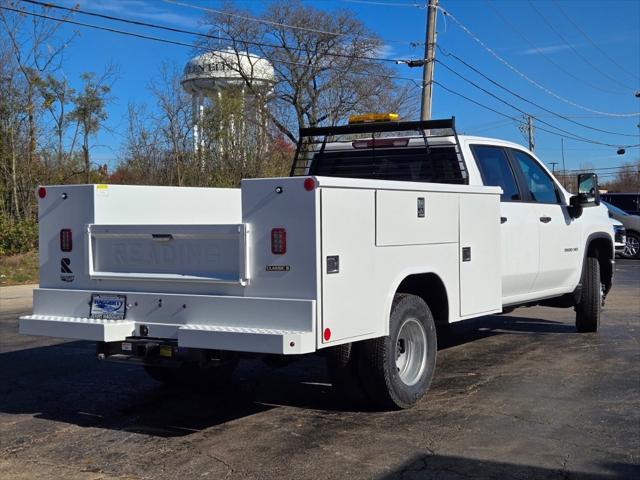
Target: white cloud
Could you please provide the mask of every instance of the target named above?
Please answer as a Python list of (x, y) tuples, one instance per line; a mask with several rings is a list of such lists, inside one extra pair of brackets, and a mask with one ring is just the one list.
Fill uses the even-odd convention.
[(80, 8), (103, 13), (144, 20), (150, 23), (159, 23), (168, 24), (176, 26), (187, 27), (193, 29), (197, 27), (201, 17), (176, 13), (162, 6), (161, 2), (154, 0), (102, 0), (98, 1), (92, 0), (68, 0), (64, 2), (71, 6), (79, 5)]
[(548, 54), (553, 53), (559, 52), (567, 50), (571, 50), (575, 48), (580, 48), (588, 45), (587, 43), (583, 43), (567, 44), (563, 43), (559, 44), (526, 49), (518, 53), (522, 55), (532, 55), (542, 53)]
[(384, 44), (380, 46), (375, 50), (375, 56), (378, 57), (388, 58), (392, 56), (394, 53), (394, 49), (391, 45)]
[[(530, 48), (517, 52), (521, 55), (532, 55), (541, 53), (548, 54), (586, 47), (594, 48), (587, 42), (576, 42), (571, 44), (563, 43), (555, 44), (533, 48)], [(625, 33), (620, 33), (616, 35), (609, 35), (606, 40), (597, 42), (599, 46), (623, 43), (631, 39), (637, 39), (637, 31), (633, 34)]]

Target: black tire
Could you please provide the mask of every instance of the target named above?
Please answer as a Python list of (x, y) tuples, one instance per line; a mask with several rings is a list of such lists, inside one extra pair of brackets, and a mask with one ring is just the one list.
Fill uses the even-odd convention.
[(575, 308), (576, 312), (576, 328), (578, 332), (596, 332), (599, 328), (602, 303), (602, 289), (600, 275), (600, 266), (597, 258), (589, 257), (585, 261), (582, 276), (582, 289), (580, 299)]
[[(385, 409), (405, 409), (412, 406), (425, 395), (431, 383), (436, 365), (437, 342), (435, 324), (430, 310), (422, 298), (409, 294), (397, 294), (394, 299), (390, 315), (389, 336), (369, 340), (362, 342), (361, 373), (363, 386), (372, 402)], [(403, 355), (411, 356), (414, 351), (420, 352), (419, 343), (424, 342), (424, 350), (415, 358), (419, 358), (418, 367), (401, 370), (397, 363)], [(400, 337), (401, 329), (408, 328), (419, 336), (420, 341), (406, 340)], [(407, 372), (416, 374), (410, 376), (413, 380), (408, 382), (402, 379), (407, 377)]]
[(333, 386), (349, 404), (356, 405), (362, 405), (366, 403), (366, 395), (362, 387), (361, 378), (359, 369), (361, 342), (349, 343), (333, 347), (329, 349), (326, 355), (326, 363), (327, 371)]
[(154, 379), (168, 386), (174, 387), (209, 388), (221, 386), (229, 383), (238, 364), (238, 360), (234, 359), (217, 366), (203, 367), (193, 364), (187, 364), (177, 368), (157, 366), (153, 365), (145, 365), (144, 368), (148, 375)]
[(627, 231), (626, 236), (627, 239), (625, 247), (621, 254), (622, 257), (628, 259), (640, 259), (640, 235), (635, 232), (631, 232)]

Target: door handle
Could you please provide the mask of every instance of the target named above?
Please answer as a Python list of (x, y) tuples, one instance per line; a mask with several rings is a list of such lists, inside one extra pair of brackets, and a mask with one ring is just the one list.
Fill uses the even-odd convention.
[(544, 216), (539, 218), (539, 220), (543, 223), (549, 223), (552, 219), (552, 218), (547, 216)]
[(500, 221), (502, 225), (503, 224), (507, 222), (508, 218), (506, 217), (500, 217)]

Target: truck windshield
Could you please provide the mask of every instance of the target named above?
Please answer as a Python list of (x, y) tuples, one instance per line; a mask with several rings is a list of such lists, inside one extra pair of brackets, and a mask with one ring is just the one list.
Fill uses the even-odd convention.
[(467, 183), (455, 147), (451, 146), (434, 146), (428, 149), (424, 146), (416, 147), (388, 148), (359, 150), (353, 149), (329, 150), (314, 154), (309, 170), (310, 175), (373, 179), (442, 183)]

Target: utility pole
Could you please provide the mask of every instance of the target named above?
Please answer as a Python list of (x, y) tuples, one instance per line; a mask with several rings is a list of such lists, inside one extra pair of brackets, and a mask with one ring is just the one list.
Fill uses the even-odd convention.
[(422, 96), (421, 120), (427, 120), (431, 119), (433, 83), (435, 60), (436, 28), (436, 24), (438, 4), (438, 0), (429, 0), (428, 6), (426, 32), (425, 49), (425, 57), (423, 69)]
[(552, 174), (556, 175), (555, 174), (555, 165), (559, 164), (557, 163), (559, 162), (549, 162), (549, 163), (552, 167)]
[(562, 160), (562, 164), (563, 176), (562, 174), (563, 179), (561, 183), (566, 188), (568, 188), (567, 183), (567, 178), (565, 161), (564, 148), (564, 137), (561, 137), (561, 148)]
[(525, 134), (528, 141), (529, 150), (534, 151), (535, 143), (534, 136), (533, 117), (528, 114), (524, 114), (525, 123), (519, 126), (519, 130), (524, 134)]

